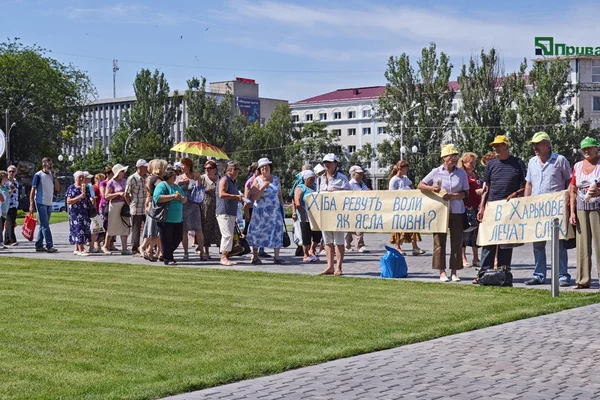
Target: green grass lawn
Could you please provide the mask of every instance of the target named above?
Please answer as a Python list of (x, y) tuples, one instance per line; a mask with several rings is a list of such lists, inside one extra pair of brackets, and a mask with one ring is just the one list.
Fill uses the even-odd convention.
[[(63, 222), (67, 222), (69, 219), (68, 213), (66, 212), (52, 212), (50, 218), (50, 224), (58, 223)], [(18, 225), (22, 225), (24, 220), (24, 217), (17, 217), (17, 221)], [(37, 212), (33, 214), (37, 217)]]
[(81, 262), (53, 261), (1, 257), (0, 265), (0, 399), (150, 399), (286, 370), (329, 360), (392, 347), (598, 302), (600, 294), (564, 293), (554, 300), (547, 291), (480, 287), (386, 280), (261, 273)]

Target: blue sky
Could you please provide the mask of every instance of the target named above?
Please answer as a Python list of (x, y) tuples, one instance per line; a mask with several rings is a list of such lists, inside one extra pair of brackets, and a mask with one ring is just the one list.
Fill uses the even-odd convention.
[(483, 48), (497, 47), (504, 58), (506, 72), (514, 70), (523, 58), (533, 59), (533, 36), (554, 36), (556, 42), (582, 46), (600, 46), (600, 28), (594, 16), (598, 6), (592, 2), (544, 1), (484, 1), (476, 0), (430, 1), (312, 1), (225, 0), (221, 1), (184, 0), (168, 1), (0, 0), (2, 15), (0, 38), (19, 37), (24, 44), (37, 44), (52, 51), (52, 56), (64, 63), (71, 62), (88, 72), (97, 88), (100, 98), (112, 97), (112, 58), (118, 58), (120, 69), (117, 76), (117, 97), (133, 95), (132, 82), (139, 68), (158, 68), (164, 72), (172, 89), (185, 90), (187, 78), (204, 75), (208, 82), (228, 80), (237, 76), (255, 79), (260, 85), (260, 96), (295, 101), (341, 88), (380, 85), (385, 84), (384, 73), (388, 56), (408, 53), (415, 62), (421, 49), (432, 41), (450, 56), (456, 77), (462, 64)]

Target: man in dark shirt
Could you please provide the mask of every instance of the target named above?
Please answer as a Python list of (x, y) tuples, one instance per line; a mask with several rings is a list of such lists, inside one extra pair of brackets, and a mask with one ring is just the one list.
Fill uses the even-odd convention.
[[(509, 154), (509, 150), (510, 142), (506, 137), (501, 135), (496, 137), (491, 144), (497, 157), (489, 161), (485, 168), (483, 179), (485, 185), (478, 214), (478, 220), (482, 222), (485, 211), (485, 208), (488, 201), (507, 200), (523, 195), (525, 185), (526, 169), (522, 160)], [(482, 253), (480, 276), (485, 270), (493, 268), (496, 255), (497, 255), (499, 266), (510, 266), (512, 257), (512, 248), (505, 248), (495, 245), (483, 246)], [(478, 278), (476, 278), (473, 283), (478, 283)]]

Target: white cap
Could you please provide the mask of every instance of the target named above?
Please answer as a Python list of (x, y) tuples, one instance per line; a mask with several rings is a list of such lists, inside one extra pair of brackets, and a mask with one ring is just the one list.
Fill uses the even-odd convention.
[(313, 170), (315, 174), (318, 174), (324, 171), (325, 169), (323, 165), (319, 164), (317, 164), (314, 168)]
[(301, 172), (300, 173), (300, 174), (303, 180), (310, 179), (308, 178), (314, 177), (316, 176), (314, 172), (310, 170), (305, 170)]
[(87, 171), (83, 171), (84, 176), (87, 178), (93, 178), (93, 175)]
[(149, 165), (147, 161), (143, 159), (139, 159), (136, 163), (136, 167), (147, 167)]
[(349, 174), (356, 173), (364, 173), (363, 169), (359, 166), (357, 165), (355, 165), (351, 167), (349, 171), (351, 173)]
[(85, 178), (85, 172), (83, 171), (76, 171), (73, 175), (74, 179), (77, 180), (79, 176), (84, 176)]
[(272, 164), (272, 162), (267, 158), (262, 158), (258, 160), (258, 168), (260, 168), (265, 165)]
[(337, 156), (332, 153), (328, 153), (330, 154), (325, 155), (323, 159), (323, 162), (339, 162), (339, 160)]

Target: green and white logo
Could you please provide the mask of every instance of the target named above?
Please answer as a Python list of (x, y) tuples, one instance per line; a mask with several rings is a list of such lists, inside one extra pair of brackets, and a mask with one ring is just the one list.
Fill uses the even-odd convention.
[(600, 56), (600, 47), (584, 47), (568, 46), (563, 43), (554, 43), (554, 37), (535, 37), (535, 55), (540, 56)]

